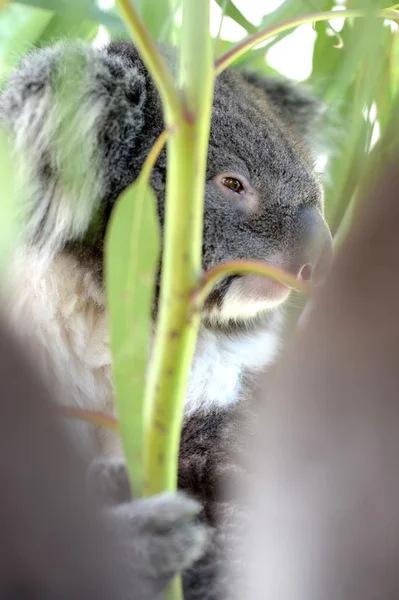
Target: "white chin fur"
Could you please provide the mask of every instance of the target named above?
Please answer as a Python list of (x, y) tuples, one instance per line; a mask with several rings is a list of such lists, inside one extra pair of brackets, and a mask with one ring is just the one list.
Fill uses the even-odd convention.
[(201, 329), (197, 344), (185, 401), (185, 414), (189, 415), (202, 410), (207, 411), (217, 408), (226, 408), (245, 398), (243, 390), (244, 376), (248, 373), (254, 374), (261, 371), (275, 360), (279, 349), (281, 320), (280, 315), (276, 315), (273, 324), (269, 324), (262, 329), (251, 332), (232, 334), (226, 334), (205, 329)]
[(250, 275), (232, 281), (223, 299), (221, 306), (209, 309), (208, 318), (211, 323), (218, 323), (222, 324), (227, 322), (240, 320), (244, 321), (252, 319), (277, 308), (281, 303), (285, 301), (290, 292), (289, 288), (263, 277)]

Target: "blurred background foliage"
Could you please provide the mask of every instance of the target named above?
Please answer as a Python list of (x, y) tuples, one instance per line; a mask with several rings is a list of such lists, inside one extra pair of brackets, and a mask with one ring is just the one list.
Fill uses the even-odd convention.
[[(323, 172), (326, 191), (326, 215), (334, 234), (349, 221), (345, 218), (368, 163), (365, 159), (385, 131), (399, 86), (399, 49), (398, 26), (395, 22), (381, 19), (345, 19), (338, 18), (327, 22), (309, 23), (284, 32), (255, 48), (237, 62), (262, 74), (283, 75), (310, 85), (316, 94), (327, 103), (326, 124), (320, 135), (317, 168)], [(89, 40), (101, 47), (109, 38), (116, 39), (127, 38), (128, 34), (112, 0), (0, 0), (0, 77), (4, 77), (24, 53), (35, 47), (66, 38), (77, 38)], [(389, 8), (393, 0), (212, 0), (211, 13), (211, 29), (215, 42), (215, 55), (219, 56), (241, 39), (262, 29), (299, 16), (321, 11), (360, 8)], [(180, 0), (134, 0), (151, 32), (161, 43), (176, 43), (179, 39), (181, 19)]]

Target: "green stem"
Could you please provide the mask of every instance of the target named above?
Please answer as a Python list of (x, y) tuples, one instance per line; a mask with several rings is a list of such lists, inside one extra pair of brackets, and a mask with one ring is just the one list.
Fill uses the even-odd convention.
[(168, 109), (168, 113), (176, 117), (180, 118), (182, 113), (182, 108), (179, 96), (174, 84), (173, 78), (162, 56), (159, 52), (155, 42), (146, 28), (140, 17), (138, 12), (129, 0), (116, 0), (116, 3), (120, 10), (125, 21), (127, 27), (142, 58), (156, 85), (162, 99), (164, 107)]
[(173, 491), (177, 488), (177, 471), (180, 434), (183, 416), (184, 398), (200, 321), (199, 313), (189, 318), (191, 292), (198, 284), (201, 272), (204, 185), (206, 173), (206, 161), (212, 103), (213, 72), (211, 39), (209, 33), (209, 2), (195, 2), (183, 0), (183, 35), (179, 79), (182, 90), (184, 119), (172, 120), (174, 116), (169, 113), (172, 132), (168, 142), (167, 191), (160, 304), (154, 351), (152, 355), (145, 401), (146, 420), (145, 453), (145, 494), (150, 495), (166, 490)]
[[(268, 27), (252, 35), (240, 42), (218, 59), (215, 64), (215, 70), (217, 76), (219, 74), (249, 50), (258, 44), (285, 31), (307, 23), (311, 23), (339, 18), (355, 18), (364, 17), (368, 11), (356, 10), (342, 10), (340, 11), (327, 11), (310, 14), (288, 20), (279, 24)], [(375, 16), (379, 18), (398, 20), (399, 14), (395, 9), (383, 9), (375, 13)]]
[(139, 176), (139, 181), (146, 185), (148, 184), (150, 177), (156, 161), (166, 142), (169, 135), (169, 131), (165, 129), (159, 136), (155, 142), (148, 155), (145, 161)]
[(175, 9), (173, 0), (162, 0), (160, 3), (159, 0), (134, 0), (137, 8), (141, 16), (142, 21), (148, 25), (151, 34), (154, 39), (160, 41), (162, 35), (165, 27), (169, 28), (173, 21)]
[(204, 273), (200, 284), (194, 291), (192, 295), (192, 309), (196, 312), (201, 310), (206, 300), (213, 288), (218, 282), (227, 277), (233, 275), (240, 275), (253, 274), (258, 275), (281, 282), (285, 284), (292, 289), (310, 294), (310, 288), (291, 274), (277, 268), (258, 261), (244, 260), (237, 260), (220, 264)]

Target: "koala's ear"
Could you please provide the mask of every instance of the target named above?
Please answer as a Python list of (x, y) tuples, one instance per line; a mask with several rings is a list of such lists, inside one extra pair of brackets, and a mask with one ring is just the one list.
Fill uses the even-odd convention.
[(310, 94), (306, 88), (286, 80), (269, 77), (261, 77), (254, 73), (244, 71), (243, 75), (246, 81), (257, 88), (265, 92), (267, 98), (274, 108), (285, 122), (290, 126), (294, 126), (301, 135), (308, 139), (315, 133), (324, 113), (325, 106), (321, 101)]

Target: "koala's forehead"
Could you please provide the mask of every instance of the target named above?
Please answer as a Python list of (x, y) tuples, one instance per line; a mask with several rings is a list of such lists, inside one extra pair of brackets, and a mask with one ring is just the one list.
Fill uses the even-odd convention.
[(260, 99), (259, 93), (240, 74), (233, 71), (228, 71), (218, 78), (215, 88), (210, 138), (210, 147), (213, 160), (220, 162), (219, 167), (223, 168), (223, 163), (229, 162), (244, 166), (250, 176), (254, 174), (260, 176), (266, 171), (279, 176), (297, 168), (298, 163), (310, 165), (310, 156), (306, 147), (288, 128), (277, 115), (268, 101), (266, 95)]

